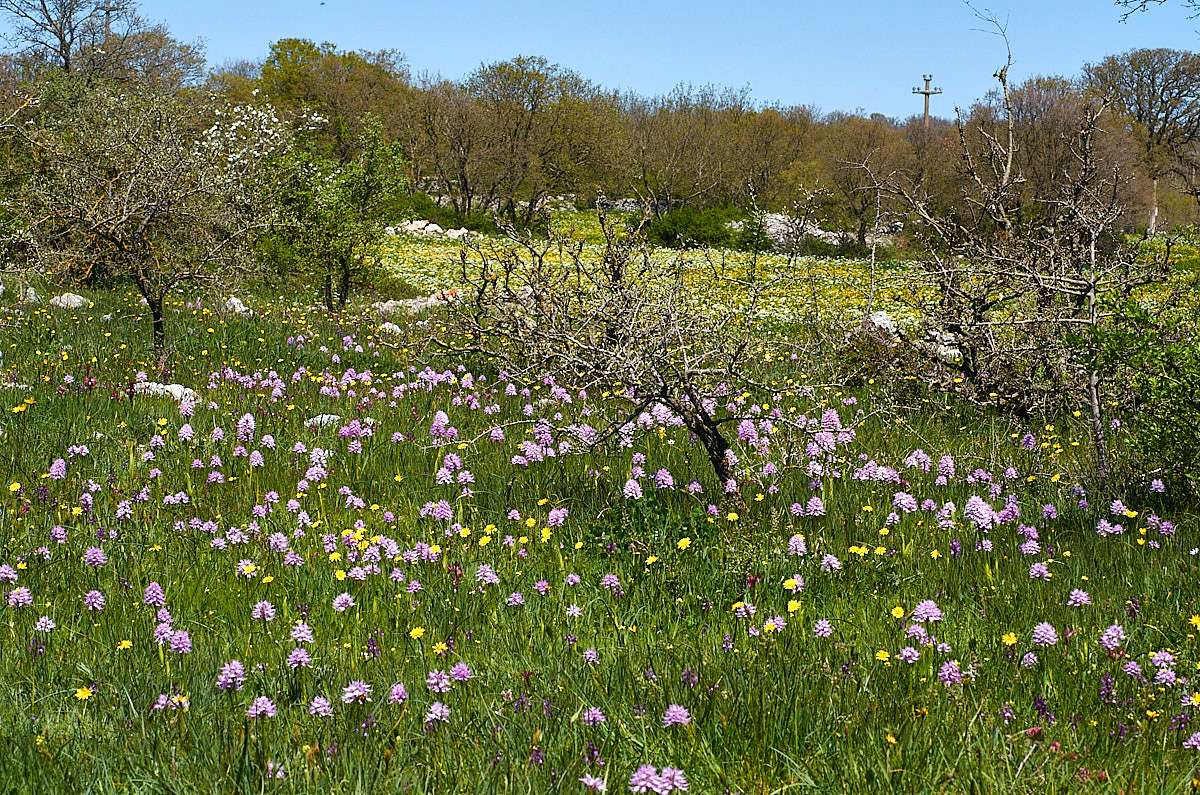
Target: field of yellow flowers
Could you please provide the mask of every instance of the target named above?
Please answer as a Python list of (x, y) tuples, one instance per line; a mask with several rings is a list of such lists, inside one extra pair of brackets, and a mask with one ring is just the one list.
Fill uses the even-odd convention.
[[(1093, 497), (1079, 482), (1079, 430), (1069, 423), (1022, 427), (929, 392), (902, 410), (882, 404), (876, 384), (852, 390), (818, 386), (801, 362), (772, 360), (763, 393), (733, 396), (750, 418), (737, 428), (738, 480), (720, 484), (670, 411), (646, 411), (617, 445), (591, 447), (576, 431), (611, 408), (604, 397), (549, 382), (518, 385), (481, 362), (448, 357), (427, 344), (436, 313), (385, 329), (365, 304), (334, 318), (286, 295), (244, 295), (252, 315), (225, 311), (222, 294), (192, 296), (168, 308), (174, 350), (168, 372), (156, 370), (138, 303), (124, 291), (94, 291), (91, 306), (71, 311), (19, 300), (12, 289), (0, 296), (0, 612), (0, 780), (3, 791), (128, 792), (1074, 792), (1178, 792), (1194, 788), (1200, 763), (1200, 550), (1195, 511), (1167, 482), (1129, 482), (1118, 499)], [(417, 293), (446, 287), (457, 245), (395, 240), (389, 256)], [(863, 266), (813, 262), (828, 278), (787, 287), (831, 312), (861, 312)], [(798, 461), (781, 455), (796, 424), (810, 434)]]
[[(915, 315), (917, 303), (930, 294), (924, 287), (914, 294), (912, 273), (897, 263), (881, 261), (873, 271), (867, 262), (850, 259), (791, 257), (781, 254), (738, 251), (684, 252), (664, 248), (655, 250), (653, 256), (666, 260), (681, 257), (688, 262), (692, 280), (711, 280), (714, 269), (730, 279), (744, 279), (752, 269), (758, 281), (769, 284), (759, 299), (759, 312), (764, 317), (781, 323), (814, 322), (836, 326), (861, 319), (865, 308), (882, 309), (903, 317)], [(419, 294), (429, 294), (455, 287), (461, 282), (463, 246), (459, 241), (441, 238), (416, 238), (400, 235), (386, 239), (378, 256), (384, 272), (394, 274)], [(554, 215), (553, 232), (561, 240), (582, 242), (584, 256), (600, 256), (604, 240), (593, 214), (571, 212)], [(732, 285), (723, 298), (733, 306), (744, 299), (744, 293)], [(548, 247), (547, 262), (560, 262), (564, 254), (554, 247)], [(501, 246), (492, 239), (484, 247)], [(468, 269), (472, 255), (468, 253)]]

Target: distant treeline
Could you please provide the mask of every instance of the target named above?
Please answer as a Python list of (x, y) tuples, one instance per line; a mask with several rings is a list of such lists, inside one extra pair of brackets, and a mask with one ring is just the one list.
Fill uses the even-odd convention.
[[(0, 0), (13, 28), (10, 49), (0, 64), (0, 86), (10, 99), (55, 70), (143, 84), (153, 90), (192, 95), (218, 94), (237, 103), (271, 103), (280, 113), (316, 116), (317, 126), (307, 139), (314, 152), (343, 163), (354, 160), (364, 127), (377, 118), (387, 138), (405, 153), (408, 191), (422, 195), (413, 208), (474, 227), (496, 215), (518, 226), (532, 226), (544, 208), (560, 200), (593, 207), (599, 197), (638, 199), (658, 217), (681, 211), (727, 220), (731, 210), (785, 210), (800, 192), (819, 190), (823, 201), (823, 226), (863, 245), (882, 211), (867, 171), (898, 174), (932, 194), (952, 213), (963, 194), (960, 135), (983, 142), (1002, 125), (1002, 98), (991, 95), (962, 110), (957, 120), (892, 119), (879, 114), (821, 112), (812, 107), (763, 105), (743, 91), (707, 86), (681, 86), (665, 96), (649, 97), (607, 90), (572, 70), (535, 56), (484, 64), (459, 81), (414, 72), (399, 51), (354, 52), (297, 38), (275, 41), (262, 61), (208, 67), (201, 46), (175, 40), (165, 25), (144, 21), (131, 0), (100, 6), (87, 0), (62, 0), (48, 6), (36, 0)], [(1122, 170), (1132, 229), (1193, 222), (1197, 207), (1197, 139), (1200, 132), (1200, 55), (1163, 49), (1132, 51), (1082, 66), (1079, 76), (1039, 76), (1012, 83), (1011, 99), (1017, 130), (1016, 169), (1026, 177), (1029, 197), (1046, 196), (1073, 164), (1072, 140), (1080, 103), (1107, 101), (1103, 166)], [(1030, 199), (1029, 214), (1055, 211)]]

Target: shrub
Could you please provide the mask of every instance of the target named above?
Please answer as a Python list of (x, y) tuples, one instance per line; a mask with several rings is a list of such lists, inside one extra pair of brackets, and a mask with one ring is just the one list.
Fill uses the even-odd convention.
[(1195, 301), (1200, 298), (1200, 284), (1193, 282), (1191, 294), (1183, 297), (1183, 307), (1155, 317), (1140, 306), (1131, 305), (1124, 308), (1119, 326), (1103, 338), (1105, 357), (1116, 373), (1115, 381), (1125, 385), (1127, 428), (1132, 453), (1130, 474), (1144, 478), (1158, 477), (1168, 480), (1194, 494), (1200, 491), (1200, 397), (1194, 389), (1200, 378), (1200, 321), (1195, 310)]
[(738, 231), (730, 225), (739, 221), (744, 223), (747, 217), (745, 213), (734, 207), (718, 207), (703, 209), (686, 206), (668, 211), (653, 220), (647, 225), (647, 238), (653, 244), (669, 247), (704, 246), (733, 248), (738, 238)]

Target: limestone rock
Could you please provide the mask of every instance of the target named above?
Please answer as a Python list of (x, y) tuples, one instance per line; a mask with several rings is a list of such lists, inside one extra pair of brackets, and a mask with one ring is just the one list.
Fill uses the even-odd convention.
[(142, 381), (134, 383), (132, 390), (135, 395), (155, 397), (169, 396), (178, 402), (194, 402), (197, 398), (196, 392), (188, 387), (178, 384), (163, 384), (154, 382)]
[(372, 308), (382, 317), (387, 317), (399, 314), (408, 315), (414, 315), (427, 310), (452, 303), (457, 300), (457, 291), (445, 291), (426, 296), (408, 299), (397, 299), (373, 303)]
[(86, 308), (92, 305), (91, 301), (77, 294), (67, 292), (54, 297), (49, 301), (49, 305), (57, 308), (71, 310)]
[(225, 311), (229, 312), (236, 315), (246, 317), (253, 315), (252, 311), (239, 297), (231, 296), (225, 301), (224, 306)]
[(867, 326), (892, 337), (898, 336), (898, 325), (888, 312), (880, 310), (871, 313), (866, 319)]

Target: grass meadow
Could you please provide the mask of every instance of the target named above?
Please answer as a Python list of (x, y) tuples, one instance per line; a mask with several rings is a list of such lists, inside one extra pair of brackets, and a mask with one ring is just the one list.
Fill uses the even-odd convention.
[[(1200, 786), (1200, 607), (1197, 509), (1168, 482), (1126, 482), (1117, 496), (1088, 493), (1084, 419), (1070, 416), (1034, 427), (978, 410), (921, 383), (829, 387), (821, 370), (779, 353), (767, 339), (755, 354), (765, 389), (727, 397), (754, 418), (737, 427), (738, 483), (727, 489), (668, 411), (644, 413), (609, 446), (588, 446), (586, 428), (619, 409), (611, 393), (582, 394), (556, 383), (514, 384), (484, 361), (451, 358), (429, 343), (439, 317), (410, 318), (389, 334), (364, 304), (332, 318), (289, 293), (244, 295), (253, 317), (222, 312), (223, 293), (180, 296), (169, 306), (170, 372), (156, 372), (142, 313), (131, 292), (97, 289), (90, 308), (71, 311), (20, 302), (10, 288), (0, 300), (0, 730), (0, 791), (143, 792), (1186, 792)], [(150, 382), (185, 385), (187, 395), (155, 394)], [(804, 418), (802, 436), (777, 420)]]

